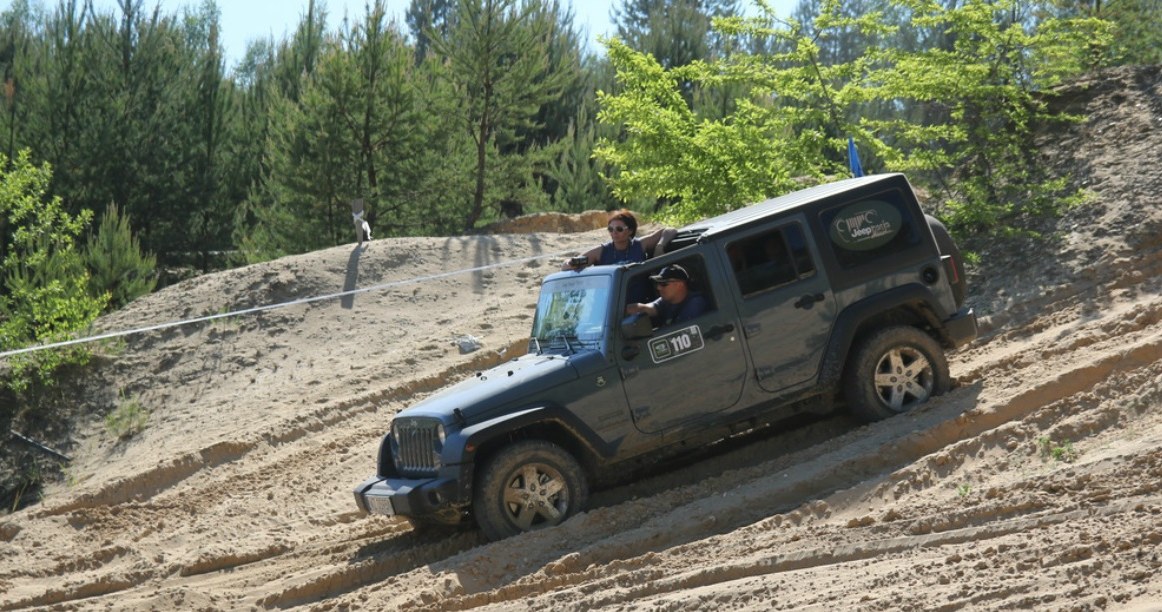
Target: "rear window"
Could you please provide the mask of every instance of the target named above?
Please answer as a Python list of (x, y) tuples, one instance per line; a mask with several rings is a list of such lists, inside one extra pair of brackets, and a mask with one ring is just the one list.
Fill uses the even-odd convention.
[(840, 266), (845, 269), (851, 269), (906, 250), (920, 243), (921, 239), (916, 220), (898, 191), (889, 191), (866, 199), (829, 208), (820, 213), (820, 220), (827, 234), (829, 242)]

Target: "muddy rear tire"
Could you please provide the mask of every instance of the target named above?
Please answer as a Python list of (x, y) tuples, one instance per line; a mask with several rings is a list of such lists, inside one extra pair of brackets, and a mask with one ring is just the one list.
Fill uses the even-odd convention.
[(857, 345), (845, 374), (844, 393), (849, 408), (854, 415), (866, 421), (876, 421), (912, 410), (932, 397), (947, 392), (951, 384), (947, 360), (941, 347), (931, 336), (916, 328), (908, 326), (894, 326), (876, 332)]

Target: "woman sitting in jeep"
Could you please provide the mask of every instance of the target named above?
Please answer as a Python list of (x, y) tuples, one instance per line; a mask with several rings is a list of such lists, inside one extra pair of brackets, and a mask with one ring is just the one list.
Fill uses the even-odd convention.
[(659, 229), (640, 239), (636, 237), (638, 222), (634, 214), (625, 208), (610, 213), (607, 230), (610, 234), (611, 240), (592, 249), (580, 256), (567, 260), (562, 267), (563, 270), (579, 269), (589, 265), (607, 265), (645, 261), (650, 255), (655, 256), (664, 252), (666, 245), (678, 231), (668, 228)]

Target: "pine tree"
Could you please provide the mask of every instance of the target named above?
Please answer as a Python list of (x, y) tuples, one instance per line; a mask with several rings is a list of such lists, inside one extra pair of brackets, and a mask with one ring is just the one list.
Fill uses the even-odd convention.
[(442, 38), (448, 35), (454, 22), (454, 12), (456, 5), (456, 0), (411, 0), (407, 10), (405, 19), (415, 43), (415, 56), (417, 64), (425, 60), (431, 52), (431, 42), (430, 33), (434, 33), (438, 37)]
[(430, 32), (435, 50), (448, 64), (447, 78), (463, 102), (457, 121), (472, 139), (475, 148), (474, 189), (464, 217), (464, 228), (471, 231), (488, 210), (498, 215), (502, 208), (522, 208), (545, 196), (536, 184), (531, 158), (508, 152), (520, 131), (529, 131), (536, 123), (536, 117), (544, 105), (560, 95), (565, 79), (563, 73), (551, 70), (547, 50), (553, 32), (544, 19), (536, 19), (541, 9), (535, 1), (527, 0), (519, 4), (514, 0), (459, 0), (452, 32), (441, 38), (435, 30)]
[(109, 305), (111, 309), (120, 308), (139, 296), (147, 294), (157, 285), (156, 257), (142, 252), (138, 240), (132, 233), (129, 216), (121, 214), (115, 204), (110, 204), (105, 211), (97, 232), (89, 237), (84, 253), (86, 263), (90, 273), (89, 286), (91, 295), (107, 294), (110, 298)]
[[(1115, 62), (1121, 64), (1156, 65), (1162, 63), (1162, 1), (1156, 0), (1111, 0), (1093, 15), (1111, 21), (1116, 29), (1112, 51)], [(1096, 3), (1100, 8), (1103, 3)]]
[(443, 156), (445, 143), (436, 120), (424, 109), (440, 108), (440, 103), (428, 104), (422, 67), (417, 67), (400, 31), (387, 22), (385, 1), (377, 0), (360, 20), (325, 38), (311, 74), (295, 89), (297, 97), (279, 95), (271, 96), (268, 168), (263, 184), (251, 195), (239, 217), (236, 236), (245, 261), (258, 261), (287, 254), (352, 242), (355, 238), (351, 218), (350, 201), (362, 199), (375, 236), (411, 235), (439, 227), (440, 211), (433, 211), (432, 200), (448, 198), (447, 191), (454, 183), (432, 184), (442, 167), (452, 163), (456, 156)]

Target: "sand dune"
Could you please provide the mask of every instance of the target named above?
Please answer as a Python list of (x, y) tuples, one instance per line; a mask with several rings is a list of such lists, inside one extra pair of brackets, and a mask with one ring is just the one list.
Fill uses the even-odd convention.
[[(524, 349), (539, 282), (563, 257), (602, 240), (602, 231), (558, 233), (524, 220), (520, 233), (470, 237), (373, 240), (202, 277), (162, 290), (99, 322), (102, 330), (120, 330), (360, 289), (353, 295), (129, 336), (104, 352), (81, 401), (93, 418), (80, 426), (65, 479), (47, 490), (43, 502), (0, 519), (0, 609), (220, 609), (275, 608), (421, 610), (500, 609), (592, 610), (853, 609), (1162, 609), (1162, 209), (1156, 202), (1162, 190), (1162, 75), (1157, 68), (1115, 71), (1074, 86), (1065, 93), (1090, 119), (1046, 142), (1046, 161), (1071, 170), (1095, 196), (1058, 225), (1055, 246), (1034, 257), (998, 246), (980, 250), (981, 263), (972, 270), (970, 301), (982, 316), (982, 338), (949, 358), (957, 387), (916, 413), (865, 426), (841, 415), (735, 442), (709, 458), (594, 496), (589, 509), (558, 527), (488, 544), (472, 529), (452, 534), (415, 533), (405, 521), (357, 513), (350, 488), (373, 472), (379, 437), (393, 414), (428, 393)], [(124, 441), (113, 438), (99, 418), (129, 397), (150, 411), (146, 430)], [(465, 334), (481, 339), (482, 350), (461, 355), (454, 341)]]

